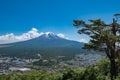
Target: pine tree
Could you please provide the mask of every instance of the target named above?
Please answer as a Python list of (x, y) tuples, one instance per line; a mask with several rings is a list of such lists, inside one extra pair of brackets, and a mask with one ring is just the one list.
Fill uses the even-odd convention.
[(120, 47), (119, 49), (120, 45), (119, 46), (120, 42), (120, 27), (119, 20), (120, 14), (114, 14), (114, 17), (112, 23), (108, 24), (101, 20), (101, 19), (94, 20), (90, 20), (89, 19), (90, 23), (86, 23), (85, 21), (81, 20), (73, 20), (74, 24), (73, 25), (79, 29), (78, 32), (80, 34), (85, 34), (89, 36), (90, 38), (90, 39), (89, 43), (86, 43), (83, 48), (86, 49), (92, 49), (100, 51), (104, 51), (109, 59), (110, 61), (110, 68), (111, 80), (113, 80), (117, 75), (117, 70), (116, 66), (117, 68), (116, 59), (118, 58), (117, 54), (119, 50), (120, 52)]

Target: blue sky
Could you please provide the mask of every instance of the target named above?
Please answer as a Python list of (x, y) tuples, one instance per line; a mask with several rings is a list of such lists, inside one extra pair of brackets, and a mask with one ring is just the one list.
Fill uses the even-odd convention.
[(73, 27), (73, 20), (76, 19), (81, 19), (86, 21), (89, 19), (98, 19), (100, 18), (104, 20), (109, 23), (113, 17), (113, 14), (116, 13), (120, 13), (120, 4), (119, 6), (120, 0), (0, 0), (0, 36), (11, 33), (13, 33), (16, 35), (20, 35), (29, 31), (33, 28), (37, 28), (39, 32), (48, 32), (48, 31), (56, 33), (56, 34), (61, 33), (70, 38), (70, 39), (77, 40), (84, 39), (88, 40), (89, 38), (86, 36), (77, 34), (77, 29)]

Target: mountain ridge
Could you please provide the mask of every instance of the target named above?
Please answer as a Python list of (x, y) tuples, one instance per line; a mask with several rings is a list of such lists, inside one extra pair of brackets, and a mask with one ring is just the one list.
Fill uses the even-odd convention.
[[(6, 44), (4, 45), (7, 45), (7, 47), (0, 48), (0, 52), (1, 56), (3, 54), (11, 56), (25, 57), (23, 56), (30, 57), (37, 57), (36, 54), (38, 54), (38, 53), (44, 56), (45, 57), (49, 57), (53, 56), (51, 57), (60, 56), (70, 56), (68, 55), (74, 56), (74, 54), (81, 53), (83, 50), (81, 48), (83, 45), (84, 44), (76, 41), (68, 40), (58, 36), (51, 32), (47, 33), (44, 33), (38, 37), (36, 38), (24, 41), (12, 43)], [(5, 44), (0, 44), (0, 46), (5, 46), (3, 45)], [(28, 55), (30, 56), (27, 56)]]

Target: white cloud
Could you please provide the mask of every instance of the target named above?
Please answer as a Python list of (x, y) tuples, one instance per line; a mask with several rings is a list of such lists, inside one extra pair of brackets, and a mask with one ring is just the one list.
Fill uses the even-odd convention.
[(58, 37), (66, 39), (70, 39), (64, 35), (65, 34), (60, 33), (56, 35), (58, 36)]
[[(13, 42), (25, 41), (25, 40), (28, 40), (33, 38), (39, 37), (40, 35), (47, 34), (48, 32), (45, 33), (41, 32), (39, 34), (38, 29), (35, 28), (33, 28), (29, 31), (20, 35), (15, 35), (14, 33), (9, 33), (10, 34), (2, 35), (2, 36), (0, 36), (0, 44), (11, 43)], [(57, 34), (57, 36), (61, 37), (61, 38), (70, 39), (63, 34), (61, 33)], [(54, 33), (51, 32), (53, 35)], [(50, 32), (49, 32), (50, 33)]]
[[(33, 29), (27, 32), (28, 33), (23, 33), (21, 36), (21, 38), (26, 39), (30, 39), (40, 36), (40, 33), (37, 32), (39, 31), (35, 28), (31, 28)], [(20, 37), (19, 35), (18, 37)]]
[(3, 43), (8, 43), (15, 42), (22, 41), (30, 39), (35, 38), (43, 34), (44, 33), (39, 33), (37, 29), (36, 28), (32, 28), (31, 30), (27, 32), (22, 34), (23, 35), (14, 35), (14, 33), (12, 33), (0, 36), (0, 42)]
[(87, 43), (89, 42), (85, 39), (80, 39), (79, 42)]
[(9, 40), (9, 39), (13, 40), (14, 39), (14, 35), (15, 34), (12, 33), (8, 34), (0, 36), (0, 40)]
[(65, 35), (60, 33), (56, 35), (60, 37), (62, 38), (65, 38)]

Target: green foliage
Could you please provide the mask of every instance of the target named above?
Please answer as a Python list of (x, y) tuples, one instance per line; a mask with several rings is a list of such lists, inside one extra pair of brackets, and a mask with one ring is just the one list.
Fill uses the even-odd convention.
[(73, 25), (78, 28), (79, 28), (78, 33), (81, 34), (85, 34), (89, 36), (90, 38), (90, 39), (89, 43), (88, 43), (84, 45), (84, 49), (91, 49), (100, 51), (104, 51), (109, 59), (110, 61), (111, 68), (110, 69), (111, 76), (111, 80), (113, 80), (113, 78), (117, 76), (117, 72), (118, 68), (117, 70), (116, 66), (118, 67), (120, 67), (115, 64), (119, 62), (116, 62), (117, 57), (118, 58), (120, 58), (120, 56), (117, 55), (117, 51), (119, 50), (120, 46), (120, 45), (117, 44), (120, 44), (120, 24), (119, 22), (120, 14), (115, 14), (112, 23), (108, 24), (103, 21), (99, 19), (94, 20), (90, 20), (89, 19), (90, 23), (86, 23), (85, 21), (81, 20), (73, 20), (74, 24)]
[[(100, 19), (96, 19), (98, 20), (89, 20), (90, 22), (90, 24), (87, 24), (85, 21), (81, 20), (74, 20), (73, 23), (74, 21), (74, 26), (78, 28), (79, 28), (78, 33), (81, 34), (85, 34), (89, 36), (91, 40), (90, 41), (87, 45), (86, 43), (84, 47), (86, 49), (91, 49), (98, 50), (102, 51), (100, 50), (104, 50), (109, 47), (109, 49), (115, 48), (115, 44), (116, 42), (120, 42), (120, 38), (118, 34), (120, 33), (120, 24), (119, 24), (117, 19), (115, 19), (117, 20), (113, 19), (113, 23), (109, 24), (106, 23)], [(117, 16), (120, 14), (115, 14), (115, 16)], [(105, 46), (107, 47), (104, 47)]]

